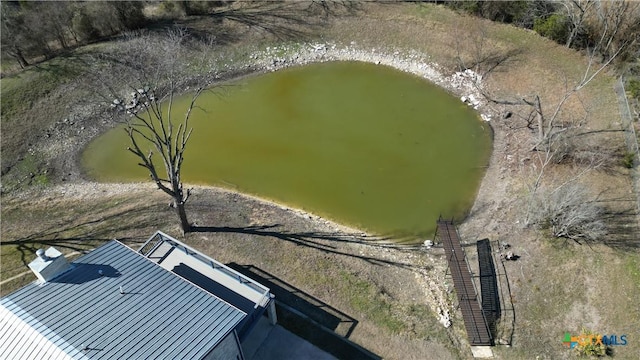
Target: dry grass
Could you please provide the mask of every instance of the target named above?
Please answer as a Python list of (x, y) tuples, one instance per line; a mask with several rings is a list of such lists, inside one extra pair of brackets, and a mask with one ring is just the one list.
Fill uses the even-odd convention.
[[(133, 194), (102, 198), (99, 194), (90, 194), (91, 202), (84, 198), (65, 197), (61, 194), (49, 194), (23, 199), (14, 199), (2, 198), (2, 240), (0, 249), (2, 268), (1, 278), (4, 280), (29, 271), (27, 264), (34, 259), (36, 249), (53, 246), (65, 254), (85, 252), (111, 239), (117, 238), (126, 242), (146, 240), (141, 235), (145, 233), (150, 234), (158, 227), (160, 219), (168, 214), (156, 194), (133, 193)], [(29, 274), (12, 282), (3, 285), (1, 291), (3, 295), (35, 279), (33, 275)]]
[[(117, 238), (135, 248), (157, 229), (166, 231), (220, 261), (238, 266), (248, 266), (267, 273), (293, 290), (291, 297), (325, 304), (315, 312), (331, 311), (341, 314), (347, 323), (333, 324), (335, 332), (386, 358), (391, 358), (405, 351), (416, 354), (433, 352), (443, 359), (455, 359), (457, 350), (449, 343), (447, 333), (434, 319), (431, 309), (425, 305), (425, 290), (420, 284), (418, 269), (430, 268), (435, 276), (444, 271), (429, 254), (382, 247), (374, 243), (362, 243), (361, 235), (341, 233), (329, 225), (315, 224), (289, 210), (234, 194), (208, 189), (197, 189), (187, 211), (198, 226), (217, 227), (181, 237), (173, 214), (163, 194), (142, 188), (130, 195), (103, 196), (101, 191), (80, 196), (49, 194), (41, 202), (7, 201), (2, 205), (3, 217), (10, 225), (2, 228), (2, 279), (27, 271), (26, 264), (33, 259), (35, 250), (43, 245), (56, 247), (67, 252), (92, 248), (112, 238)], [(33, 280), (34, 276), (30, 274), (2, 286), (3, 295)]]

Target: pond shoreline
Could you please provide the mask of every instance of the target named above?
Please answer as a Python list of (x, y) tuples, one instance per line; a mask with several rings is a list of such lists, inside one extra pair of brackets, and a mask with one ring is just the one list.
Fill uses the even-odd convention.
[[(229, 68), (229, 76), (220, 76), (221, 81), (226, 82), (292, 67), (303, 66), (309, 64), (336, 61), (357, 61), (386, 66), (419, 77), (436, 85), (453, 95), (474, 109), (482, 120), (488, 123), (491, 137), (491, 152), (485, 172), (480, 181), (472, 204), (463, 219), (459, 219), (460, 225), (468, 222), (472, 217), (481, 222), (485, 219), (470, 215), (483, 203), (499, 201), (500, 195), (493, 194), (486, 189), (500, 176), (495, 164), (499, 163), (496, 150), (504, 135), (491, 123), (491, 119), (499, 119), (500, 113), (490, 106), (480, 91), (483, 85), (481, 76), (470, 69), (460, 72), (451, 71), (431, 60), (429, 55), (415, 50), (379, 47), (368, 49), (360, 47), (354, 42), (346, 46), (329, 42), (321, 43), (310, 43), (286, 44), (268, 47), (263, 51), (258, 51), (252, 54), (249, 64), (233, 69)], [(361, 233), (374, 239), (381, 237), (362, 230), (344, 225), (300, 209), (293, 209), (300, 215), (316, 222), (332, 224), (339, 228), (345, 229), (349, 233)], [(286, 205), (260, 197), (238, 192), (239, 194), (272, 204), (284, 209), (292, 209)], [(231, 189), (221, 188), (226, 191), (235, 191)], [(427, 239), (422, 239), (418, 244)]]
[(333, 43), (304, 43), (292, 45), (284, 45), (269, 47), (262, 51), (258, 51), (251, 55), (247, 63), (231, 66), (227, 64), (224, 69), (214, 74), (214, 85), (264, 73), (307, 64), (337, 61), (357, 61), (392, 67), (397, 70), (417, 76), (442, 88), (476, 110), (484, 121), (489, 121), (495, 117), (494, 110), (490, 109), (480, 90), (482, 86), (482, 77), (470, 69), (456, 72), (445, 68), (430, 59), (429, 55), (413, 50), (376, 48), (366, 49), (358, 47), (355, 43), (345, 46), (340, 46)]
[[(252, 53), (249, 60), (245, 64), (238, 63), (214, 75), (213, 86), (247, 77), (291, 67), (303, 66), (308, 64), (335, 61), (358, 61), (391, 67), (397, 70), (415, 75), (444, 89), (451, 94), (467, 100), (467, 104), (475, 109), (483, 120), (491, 119), (492, 115), (484, 102), (480, 101), (481, 97), (478, 88), (481, 84), (481, 78), (471, 71), (453, 73), (445, 77), (444, 72), (438, 64), (429, 61), (429, 56), (412, 50), (407, 52), (399, 50), (361, 49), (353, 44), (343, 47), (332, 44), (285, 44), (280, 46), (268, 47), (264, 50)], [(331, 228), (352, 234), (358, 233), (374, 239), (380, 237), (361, 229), (316, 215), (316, 214), (259, 196), (238, 192), (239, 194), (289, 210), (306, 219), (325, 224), (331, 224)], [(47, 191), (55, 193), (77, 193), (81, 194), (90, 192), (101, 184), (86, 179), (79, 161), (84, 146), (79, 150), (74, 151), (73, 156), (76, 159), (72, 167), (76, 169), (78, 176), (68, 182), (57, 185)], [(113, 183), (109, 185), (122, 189), (132, 189), (132, 183)], [(209, 188), (232, 192), (237, 192), (235, 188), (211, 186)], [(98, 126), (104, 129), (95, 129), (91, 139), (107, 130), (110, 127)], [(478, 187), (479, 190), (484, 180), (484, 175)], [(492, 134), (495, 130), (490, 126)], [(476, 195), (473, 204), (478, 199)]]
[[(321, 44), (286, 44), (267, 48), (263, 51), (254, 52), (245, 63), (237, 63), (214, 74), (213, 86), (240, 79), (286, 68), (316, 63), (335, 61), (358, 61), (391, 67), (397, 70), (412, 74), (432, 83), (465, 100), (467, 104), (475, 109), (483, 120), (490, 120), (494, 115), (484, 102), (478, 89), (481, 85), (481, 78), (472, 71), (457, 72), (447, 76), (441, 66), (433, 62), (429, 62), (429, 56), (415, 51), (387, 50), (378, 48), (370, 49), (362, 49), (352, 43), (348, 46), (339, 46), (331, 43)], [(68, 181), (44, 190), (49, 193), (66, 194), (84, 197), (91, 193), (96, 194), (96, 189), (100, 189), (99, 193), (106, 193), (101, 183), (90, 181), (84, 176), (79, 160), (85, 144), (81, 144), (71, 155), (74, 159), (70, 175), (77, 173)], [(331, 220), (297, 208), (255, 195), (242, 193), (228, 187), (206, 186), (194, 186), (215, 189), (227, 192), (235, 192), (253, 199), (271, 204), (280, 208), (291, 211), (307, 220), (328, 225), (333, 229), (352, 234), (361, 234), (373, 239), (380, 239), (380, 237), (357, 228)], [(112, 183), (104, 185), (124, 191), (147, 187), (146, 183)], [(93, 129), (87, 128), (94, 134), (85, 140), (89, 141), (110, 128), (103, 125)], [(477, 189), (482, 188), (488, 167)], [(75, 142), (68, 138), (65, 143), (73, 144)], [(492, 138), (495, 130), (491, 125)], [(489, 163), (493, 163), (492, 159), (495, 145)], [(473, 205), (478, 201), (475, 195)]]

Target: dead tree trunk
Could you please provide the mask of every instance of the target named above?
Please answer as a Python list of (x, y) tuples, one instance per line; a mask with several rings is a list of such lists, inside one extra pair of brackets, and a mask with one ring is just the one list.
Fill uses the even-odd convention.
[(188, 220), (185, 208), (185, 202), (183, 201), (178, 201), (180, 202), (176, 202), (176, 210), (180, 220), (181, 226), (182, 229), (184, 234), (185, 234), (190, 231), (191, 231), (191, 225)]
[[(125, 96), (122, 90), (116, 90), (108, 83), (104, 83), (107, 93), (103, 94), (120, 116), (127, 116), (123, 119), (130, 142), (128, 150), (137, 157), (138, 165), (146, 169), (157, 188), (171, 197), (170, 205), (178, 216), (183, 233), (191, 232), (192, 228), (188, 218), (185, 206), (191, 194), (190, 189), (184, 189), (181, 175), (186, 147), (193, 130), (189, 123), (191, 114), (197, 100), (207, 83), (203, 81), (198, 83), (192, 93), (191, 101), (185, 108), (173, 109), (173, 98), (193, 84), (186, 84), (190, 71), (185, 64), (186, 48), (183, 43), (187, 35), (183, 30), (177, 30), (168, 33), (166, 38), (139, 37), (131, 40), (130, 46), (112, 56), (103, 56), (101, 61), (108, 60), (115, 65), (113, 69), (122, 71), (119, 75), (134, 82), (129, 82), (131, 92)], [(185, 110), (184, 115), (175, 115)]]
[[(185, 205), (190, 195), (190, 190), (184, 191), (181, 179), (181, 174), (184, 151), (193, 129), (189, 127), (189, 118), (197, 98), (203, 89), (196, 90), (182, 123), (177, 126), (177, 132), (171, 118), (174, 90), (172, 86), (169, 92), (168, 99), (168, 109), (165, 116), (161, 107), (161, 99), (157, 98), (151, 90), (139, 89), (134, 92), (134, 98), (126, 105), (120, 100), (116, 100), (118, 106), (134, 117), (127, 122), (127, 130), (132, 146), (127, 149), (137, 156), (141, 161), (139, 165), (147, 169), (152, 179), (159, 189), (171, 196), (173, 201), (172, 205), (176, 210), (183, 233), (189, 232), (191, 227), (186, 214)], [(143, 142), (156, 150), (161, 159), (166, 171), (166, 178), (162, 178), (158, 173), (153, 157), (155, 151), (151, 150), (147, 152), (142, 149)]]

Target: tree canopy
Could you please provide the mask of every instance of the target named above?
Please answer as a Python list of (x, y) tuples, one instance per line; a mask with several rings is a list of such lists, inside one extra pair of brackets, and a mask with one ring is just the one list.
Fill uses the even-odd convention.
[(1, 5), (2, 37), (2, 52), (16, 60), (23, 68), (30, 64), (30, 59), (41, 57), (50, 58), (57, 50), (88, 43), (129, 30), (136, 29), (144, 25), (146, 21), (142, 11), (144, 3), (136, 1), (86, 1), (82, 2), (50, 1), (29, 2), (23, 1), (3, 1)]

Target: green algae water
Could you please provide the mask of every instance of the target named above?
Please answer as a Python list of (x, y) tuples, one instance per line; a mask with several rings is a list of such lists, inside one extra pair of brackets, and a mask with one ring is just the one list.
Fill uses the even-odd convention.
[[(203, 92), (197, 103), (200, 108), (193, 111), (191, 121), (194, 130), (186, 152), (183, 173), (185, 183), (216, 185), (269, 199), (314, 213), (341, 223), (393, 238), (397, 241), (415, 241), (433, 236), (438, 216), (462, 218), (472, 205), (490, 154), (491, 144), (490, 128), (466, 105), (440, 88), (420, 78), (388, 67), (358, 62), (331, 62), (298, 67), (242, 79), (224, 88), (224, 95)], [(116, 128), (97, 138), (85, 150), (82, 161), (87, 174), (98, 181), (141, 181), (149, 178), (135, 157), (126, 150), (128, 139), (122, 128)], [(189, 96), (174, 100), (175, 120), (181, 119), (190, 100)]]

